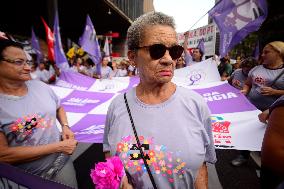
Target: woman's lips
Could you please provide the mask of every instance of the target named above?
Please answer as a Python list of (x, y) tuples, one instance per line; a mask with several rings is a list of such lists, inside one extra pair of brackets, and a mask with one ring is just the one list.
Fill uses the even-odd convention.
[(166, 76), (172, 76), (172, 71), (167, 70), (163, 70), (159, 72), (161, 74), (159, 75)]

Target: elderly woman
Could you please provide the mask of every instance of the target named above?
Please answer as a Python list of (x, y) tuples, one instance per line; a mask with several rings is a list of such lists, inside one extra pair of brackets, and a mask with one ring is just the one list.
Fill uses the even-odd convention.
[(207, 184), (208, 180), (206, 162), (215, 163), (216, 159), (214, 146), (212, 136), (210, 114), (208, 107), (203, 98), (198, 94), (191, 90), (176, 86), (171, 80), (172, 80), (177, 58), (180, 58), (183, 52), (183, 47), (178, 45), (174, 22), (173, 18), (159, 12), (152, 12), (141, 16), (131, 25), (127, 32), (128, 48), (128, 58), (139, 69), (140, 84), (123, 95), (117, 96), (112, 102), (108, 110), (104, 135), (104, 151), (107, 156), (119, 155), (136, 188), (207, 188)]
[[(15, 42), (8, 40), (0, 40), (0, 162), (9, 163), (35, 175), (54, 180), (75, 188), (77, 187), (76, 176), (72, 161), (70, 160), (69, 155), (73, 153), (77, 143), (72, 132), (68, 126), (66, 114), (64, 110), (60, 105), (60, 101), (51, 88), (43, 82), (36, 80), (32, 80), (30, 75), (31, 69), (30, 62), (27, 58), (22, 46)], [(62, 126), (62, 136), (56, 125), (56, 117)]]

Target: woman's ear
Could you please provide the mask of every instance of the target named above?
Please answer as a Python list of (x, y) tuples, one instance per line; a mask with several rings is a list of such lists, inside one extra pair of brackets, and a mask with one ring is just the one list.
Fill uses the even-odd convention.
[(127, 54), (128, 56), (129, 62), (130, 60), (131, 65), (136, 65), (135, 61), (136, 62), (135, 60), (136, 56), (136, 51), (132, 50), (129, 50)]

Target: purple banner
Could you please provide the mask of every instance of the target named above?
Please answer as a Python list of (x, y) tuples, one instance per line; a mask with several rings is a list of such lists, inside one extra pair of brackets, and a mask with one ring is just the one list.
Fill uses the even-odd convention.
[(238, 90), (233, 87), (227, 83), (225, 83), (225, 84), (213, 87), (202, 89), (192, 89), (202, 95), (203, 97), (206, 101), (212, 113), (214, 114), (231, 113), (249, 111), (256, 110), (257, 108), (251, 104), (243, 94)]
[(92, 143), (102, 143), (103, 141), (104, 126), (106, 117), (106, 115), (86, 115), (86, 116), (73, 126), (72, 125), (72, 130), (77, 138), (75, 139), (81, 142)]
[[(50, 188), (57, 189), (71, 189), (71, 188), (63, 184), (51, 180), (45, 179), (39, 176), (35, 175), (34, 175), (19, 168), (6, 163), (0, 162), (0, 172), (1, 184), (1, 188), (7, 186), (7, 188), (28, 188), (33, 189), (37, 188), (44, 189), (52, 189)], [(9, 181), (14, 183), (14, 185), (10, 185), (7, 183), (10, 186), (5, 185), (5, 178)]]
[(66, 72), (62, 71), (60, 75), (59, 79), (56, 84), (56, 85), (62, 87), (75, 89), (80, 90), (87, 90), (94, 84), (96, 80), (88, 76), (83, 75), (79, 73), (68, 71), (70, 72)]
[(242, 40), (250, 33), (258, 30), (262, 23), (266, 19), (267, 13), (267, 6), (265, 0), (246, 0), (242, 1), (236, 0), (222, 0), (217, 4), (208, 12), (210, 17), (216, 22), (220, 31), (220, 47), (219, 51), (221, 57), (223, 57), (237, 44)]
[(81, 91), (76, 90), (72, 92), (66, 97), (61, 100), (61, 104), (62, 104), (65, 110), (65, 111), (69, 112), (82, 113), (87, 113), (99, 105), (111, 99), (114, 95), (113, 93), (99, 93), (95, 92)]

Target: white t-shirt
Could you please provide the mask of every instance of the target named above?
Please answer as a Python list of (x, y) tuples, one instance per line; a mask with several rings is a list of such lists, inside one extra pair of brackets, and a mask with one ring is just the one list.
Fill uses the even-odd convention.
[[(185, 62), (186, 66), (189, 66), (200, 62), (202, 61), (194, 61), (192, 57), (189, 52), (185, 52), (184, 56), (185, 58)], [(205, 60), (203, 55), (202, 60)]]

